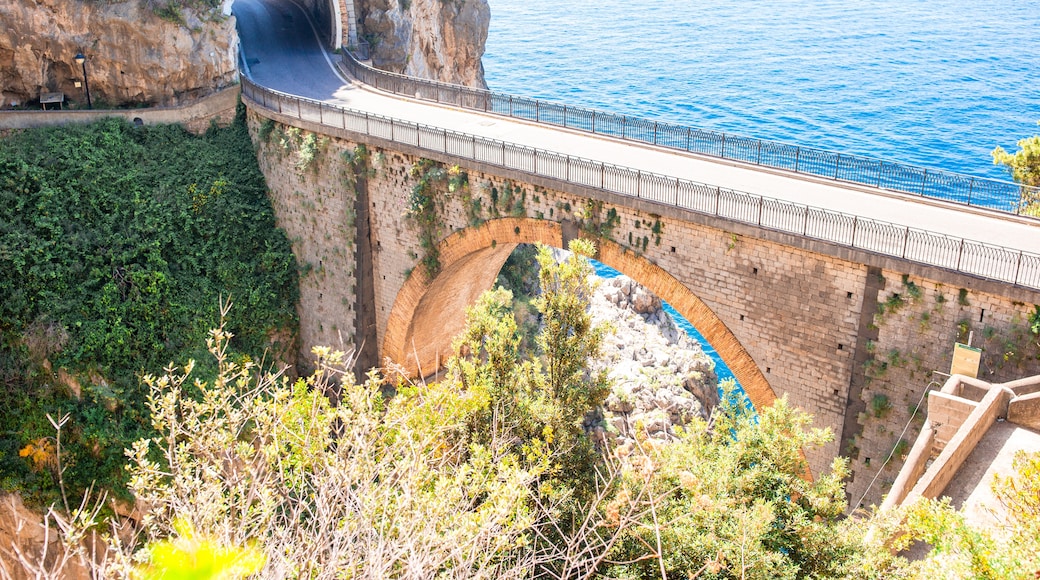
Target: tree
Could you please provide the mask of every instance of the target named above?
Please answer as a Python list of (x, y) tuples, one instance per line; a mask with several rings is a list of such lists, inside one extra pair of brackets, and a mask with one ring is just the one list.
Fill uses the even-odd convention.
[(844, 576), (846, 566), (858, 555), (858, 533), (840, 521), (846, 504), (841, 480), (847, 473), (844, 459), (835, 459), (830, 472), (811, 482), (803, 477), (807, 467), (801, 449), (828, 441), (830, 433), (809, 427), (812, 418), (781, 400), (753, 415), (724, 395), (712, 427), (700, 421), (689, 424), (678, 442), (662, 443), (644, 438), (635, 453), (622, 459), (625, 474), (621, 488), (608, 508), (607, 519), (624, 510), (631, 497), (642, 497), (650, 505), (640, 523), (629, 526), (611, 559), (627, 564), (612, 567), (608, 575), (629, 578), (695, 577), (703, 578), (836, 578)]
[(467, 311), (467, 329), (454, 345), (458, 355), (449, 364), (449, 378), (471, 393), (479, 393), (488, 406), (474, 417), (474, 432), (485, 432), (483, 442), (496, 449), (503, 445), (518, 448), (545, 445), (553, 451), (553, 481), (567, 488), (588, 484), (598, 453), (583, 430), (584, 417), (601, 404), (608, 392), (606, 374), (587, 372), (587, 362), (598, 356), (606, 328), (593, 324), (587, 310), (592, 291), (590, 276), (592, 269), (587, 259), (596, 250), (590, 241), (576, 239), (570, 243), (571, 255), (559, 264), (548, 247), (539, 246), (537, 255), (541, 295), (533, 302), (542, 319), (542, 328), (536, 339), (537, 352), (527, 353), (522, 350), (523, 340), (512, 310), (513, 294), (501, 288), (485, 293), (474, 307)]
[[(670, 444), (637, 435), (637, 445), (613, 450), (594, 447), (581, 427), (585, 414), (602, 401), (606, 380), (585, 370), (586, 359), (596, 356), (604, 329), (591, 324), (587, 312), (590, 243), (571, 244), (576, 253), (558, 265), (547, 248), (540, 248), (542, 296), (536, 301), (544, 321), (535, 352), (524, 352), (507, 289), (488, 291), (467, 313), (467, 326), (443, 381), (433, 384), (398, 383), (391, 398), (382, 377), (374, 371), (363, 384), (354, 384), (344, 353), (316, 348), (317, 371), (295, 382), (228, 355), (229, 334), (218, 327), (206, 343), (216, 362), (215, 379), (200, 378), (193, 362), (147, 379), (152, 424), (159, 436), (138, 441), (128, 452), (131, 488), (145, 513), (136, 542), (109, 535), (115, 549), (99, 566), (101, 576), (160, 571), (187, 551), (210, 564), (258, 570), (261, 577), (556, 578), (810, 578), (867, 577), (879, 562), (888, 576), (900, 571), (898, 559), (870, 558), (856, 522), (843, 521), (845, 461), (836, 459), (831, 472), (809, 482), (802, 449), (826, 441), (830, 433), (809, 427), (811, 418), (781, 400), (754, 415), (726, 395), (710, 423), (694, 422)], [(337, 406), (324, 395), (334, 383), (343, 386)]]
[[(1025, 186), (1035, 188), (1040, 186), (1040, 135), (1036, 135), (1018, 141), (1019, 150), (1014, 153), (1009, 153), (999, 146), (994, 149), (992, 153), (994, 164), (1005, 166), (1015, 181)], [(1040, 194), (1034, 190), (1023, 193), (1022, 210), (1034, 216), (1040, 211)]]

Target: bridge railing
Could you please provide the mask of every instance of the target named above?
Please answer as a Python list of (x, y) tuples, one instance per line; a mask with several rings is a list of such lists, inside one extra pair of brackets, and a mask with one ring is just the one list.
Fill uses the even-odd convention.
[(265, 108), (288, 116), (486, 164), (593, 188), (761, 227), (767, 229), (823, 241), (1033, 289), (1040, 289), (1040, 255), (753, 194), (467, 134), (363, 112), (282, 93), (260, 86), (242, 77), (242, 96)]
[(347, 50), (343, 56), (342, 64), (350, 74), (365, 84), (396, 94), (517, 118), (675, 149), (826, 178), (1024, 215), (1035, 214), (1040, 201), (1040, 188), (1024, 186), (1017, 183), (967, 175), (864, 157), (699, 129), (499, 93), (486, 90), (421, 79), (377, 69), (360, 62)]

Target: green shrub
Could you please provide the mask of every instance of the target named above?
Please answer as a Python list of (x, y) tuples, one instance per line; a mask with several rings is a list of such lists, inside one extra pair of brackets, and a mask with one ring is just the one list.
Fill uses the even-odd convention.
[(883, 394), (875, 394), (871, 400), (870, 407), (873, 414), (876, 418), (883, 418), (892, 408), (889, 398)]
[(0, 450), (1, 486), (22, 491), (30, 503), (48, 503), (55, 498), (54, 472), (35, 468), (15, 452), (52, 433), (45, 416), (72, 413), (67, 432), (66, 479), (71, 488), (83, 489), (96, 480), (101, 486), (122, 489), (124, 446), (151, 431), (140, 375), (160, 371), (172, 360), (198, 357), (206, 331), (216, 325), (219, 296), (232, 296), (240, 306), (227, 321), (234, 351), (244, 357), (261, 358), (277, 329), (295, 330), (297, 291), (294, 260), (284, 233), (277, 229), (244, 122), (241, 118), (231, 126), (194, 137), (179, 126), (135, 127), (121, 120), (17, 132), (0, 141), (0, 329)]

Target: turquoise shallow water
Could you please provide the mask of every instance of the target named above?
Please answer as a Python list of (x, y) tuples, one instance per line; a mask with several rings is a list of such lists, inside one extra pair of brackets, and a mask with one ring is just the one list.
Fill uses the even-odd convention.
[(1007, 174), (991, 164), (989, 152), (998, 144), (1011, 149), (1018, 139), (1040, 132), (1040, 5), (1031, 0), (993, 4), (976, 0), (782, 0), (697, 2), (690, 0), (491, 0), (492, 18), (484, 61), (487, 81), (492, 90), (796, 144), (1001, 179)]

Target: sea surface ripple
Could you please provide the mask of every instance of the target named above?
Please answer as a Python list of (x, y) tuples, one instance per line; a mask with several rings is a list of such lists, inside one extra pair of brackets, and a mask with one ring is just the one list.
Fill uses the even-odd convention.
[(491, 0), (492, 18), (484, 61), (487, 81), (492, 90), (743, 135), (1006, 180), (1006, 172), (991, 163), (990, 152), (997, 144), (1012, 150), (1017, 140), (1037, 133), (1040, 116), (1040, 7), (1034, 0), (993, 3), (974, 0), (714, 0), (710, 3), (687, 0)]

